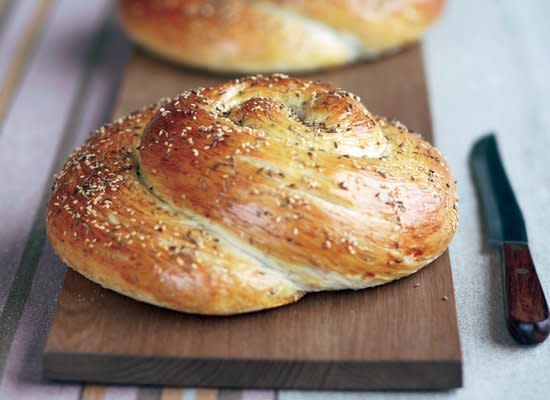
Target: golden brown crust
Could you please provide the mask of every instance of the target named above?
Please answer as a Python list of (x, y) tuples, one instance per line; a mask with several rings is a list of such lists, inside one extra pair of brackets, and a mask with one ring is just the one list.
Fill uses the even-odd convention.
[(440, 14), (444, 0), (322, 0), (316, 1), (304, 0), (118, 0), (118, 14), (122, 25), (130, 36), (141, 45), (167, 58), (184, 64), (218, 71), (235, 72), (301, 71), (349, 63), (364, 58), (371, 58), (415, 41)]
[(177, 310), (205, 314), (231, 314), (273, 307), (295, 301), (308, 291), (370, 287), (409, 275), (441, 255), (452, 237), (457, 223), (456, 196), (452, 177), (440, 152), (401, 125), (370, 114), (355, 96), (327, 85), (275, 75), (269, 78), (251, 77), (208, 88), (183, 93), (179, 98), (148, 107), (101, 129), (69, 158), (56, 181), (47, 212), (47, 233), (56, 251), (70, 266), (96, 282), (137, 299)]

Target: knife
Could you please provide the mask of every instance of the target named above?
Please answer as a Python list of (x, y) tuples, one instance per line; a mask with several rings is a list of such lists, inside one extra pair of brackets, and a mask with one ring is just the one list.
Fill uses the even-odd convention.
[(548, 307), (529, 249), (526, 228), (522, 213), (507, 177), (500, 157), (495, 136), (490, 134), (481, 138), (474, 144), (470, 156), (470, 164), (480, 199), (490, 245), (499, 247), (501, 252), (501, 262), (504, 274), (505, 309), (508, 331), (515, 340), (523, 344), (536, 344), (544, 341), (550, 333), (550, 319)]

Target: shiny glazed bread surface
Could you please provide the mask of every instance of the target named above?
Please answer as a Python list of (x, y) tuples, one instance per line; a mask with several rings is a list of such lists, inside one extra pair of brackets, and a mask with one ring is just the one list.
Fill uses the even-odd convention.
[(119, 20), (128, 34), (141, 45), (164, 57), (188, 65), (224, 72), (262, 72), (301, 71), (340, 65), (362, 59), (369, 59), (394, 50), (418, 39), (440, 14), (444, 0), (118, 0)]
[(47, 232), (54, 249), (69, 266), (99, 284), (134, 298), (176, 310), (204, 314), (233, 314), (278, 306), (295, 301), (309, 291), (367, 288), (407, 276), (431, 262), (446, 249), (457, 224), (455, 185), (443, 156), (433, 147), (400, 124), (370, 114), (356, 96), (326, 84), (274, 75), (268, 78), (250, 77), (207, 88), (190, 91), (133, 113), (99, 129), (83, 146), (75, 151), (56, 178), (47, 213)]

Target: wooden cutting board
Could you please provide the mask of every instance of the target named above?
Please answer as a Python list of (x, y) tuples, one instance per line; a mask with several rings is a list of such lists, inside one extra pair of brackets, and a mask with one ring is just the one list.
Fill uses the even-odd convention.
[[(461, 358), (449, 257), (446, 252), (442, 257), (415, 275), (381, 287), (355, 292), (351, 291), (311, 294), (295, 304), (268, 311), (233, 317), (202, 317), (173, 312), (138, 302), (102, 288), (72, 271), (68, 272), (45, 348), (44, 375), (52, 379), (134, 384), (159, 384), (197, 386), (335, 389), (424, 389), (460, 387), (462, 383)], [(433, 141), (421, 48), (413, 47), (379, 62), (314, 73), (306, 78), (325, 80), (360, 95), (370, 111), (398, 119)], [(115, 113), (118, 116), (168, 95), (173, 95), (188, 88), (207, 85), (227, 78), (175, 67), (136, 51), (126, 70)]]

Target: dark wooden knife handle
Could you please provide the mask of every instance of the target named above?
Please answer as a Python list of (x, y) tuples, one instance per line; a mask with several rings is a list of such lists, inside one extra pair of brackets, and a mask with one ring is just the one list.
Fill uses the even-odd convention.
[(534, 344), (542, 342), (547, 338), (550, 332), (550, 318), (548, 306), (527, 244), (515, 244), (505, 243), (502, 247), (502, 259), (504, 270), (505, 298), (505, 306), (508, 330), (515, 340), (523, 344)]

